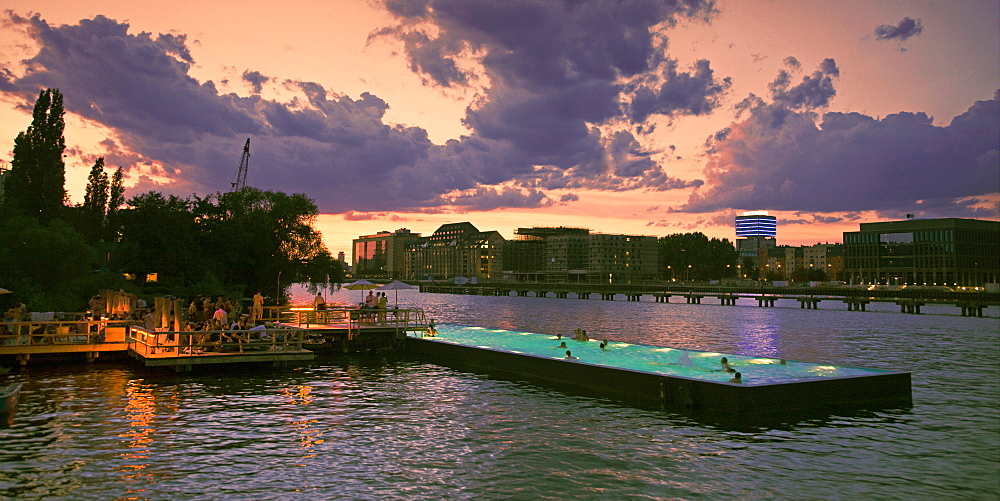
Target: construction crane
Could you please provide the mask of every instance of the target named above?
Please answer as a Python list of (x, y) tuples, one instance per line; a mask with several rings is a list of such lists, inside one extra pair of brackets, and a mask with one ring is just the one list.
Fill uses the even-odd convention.
[(235, 181), (231, 183), (233, 192), (239, 191), (246, 186), (246, 180), (250, 155), (249, 151), (250, 145), (250, 138), (247, 138), (243, 151), (243, 152), (236, 176)]

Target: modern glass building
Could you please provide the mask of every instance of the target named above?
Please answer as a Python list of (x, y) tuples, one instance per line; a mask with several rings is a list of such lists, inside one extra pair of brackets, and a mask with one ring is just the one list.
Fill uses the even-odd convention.
[(942, 219), (910, 219), (899, 221), (860, 224), (860, 231), (844, 233), (845, 273), (849, 281), (855, 284), (865, 284), (981, 287), (988, 283), (996, 283), (1000, 277), (1000, 222), (974, 219), (946, 218)]
[(775, 238), (777, 231), (777, 221), (775, 216), (768, 215), (767, 211), (749, 211), (740, 216), (736, 216), (736, 235), (738, 238), (756, 237)]

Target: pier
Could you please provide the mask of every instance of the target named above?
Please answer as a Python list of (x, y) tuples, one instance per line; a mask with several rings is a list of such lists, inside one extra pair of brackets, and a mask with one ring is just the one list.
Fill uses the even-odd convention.
[(577, 299), (588, 300), (593, 296), (605, 301), (613, 301), (620, 297), (632, 302), (641, 301), (644, 296), (649, 296), (657, 303), (670, 303), (672, 297), (682, 298), (686, 304), (701, 305), (704, 299), (714, 300), (706, 303), (737, 307), (738, 302), (763, 307), (776, 307), (780, 304), (798, 304), (800, 309), (818, 309), (821, 302), (844, 304), (848, 311), (866, 311), (870, 303), (892, 303), (900, 307), (902, 313), (921, 314), (921, 307), (931, 304), (955, 305), (959, 309), (961, 316), (982, 317), (986, 308), (1000, 305), (1000, 294), (983, 292), (954, 292), (913, 289), (888, 290), (822, 287), (768, 287), (693, 286), (683, 289), (674, 286), (636, 285), (557, 284), (492, 284), (470, 285), (424, 284), (419, 287), (421, 292), (434, 293), (529, 297), (570, 299), (572, 293)]
[(7, 355), (12, 356), (17, 364), (23, 366), (27, 364), (32, 355), (41, 356), (55, 354), (80, 354), (88, 361), (92, 361), (103, 353), (116, 352), (124, 352), (127, 348), (126, 340), (129, 322), (122, 321), (85, 319), (83, 314), (70, 314), (70, 319), (0, 322), (0, 356)]
[(156, 315), (160, 327), (147, 329), (133, 321), (85, 319), (82, 313), (66, 315), (75, 319), (0, 322), (0, 356), (11, 356), (17, 365), (25, 366), (33, 356), (40, 357), (81, 355), (85, 361), (91, 362), (102, 354), (126, 355), (149, 367), (164, 367), (180, 372), (190, 371), (197, 365), (264, 363), (280, 366), (290, 363), (314, 360), (317, 353), (345, 353), (395, 350), (407, 334), (427, 331), (427, 321), (423, 309), (382, 309), (332, 308), (318, 311), (310, 307), (271, 308), (267, 314), (273, 320), (256, 327), (242, 330), (185, 331), (180, 329), (182, 309), (172, 302), (164, 302)]

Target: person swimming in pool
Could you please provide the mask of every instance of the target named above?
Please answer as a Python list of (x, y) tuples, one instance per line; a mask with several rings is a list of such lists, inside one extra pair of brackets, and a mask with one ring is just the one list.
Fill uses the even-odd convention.
[(566, 348), (569, 346), (567, 346), (565, 341), (564, 340), (561, 344), (553, 348)]
[(740, 372), (735, 372), (734, 377), (727, 382), (731, 383), (734, 383), (739, 384), (743, 382), (742, 380), (742, 376)]
[(731, 373), (736, 372), (729, 364), (727, 357), (722, 357), (720, 364), (722, 368), (717, 370), (718, 371), (722, 371)]
[(602, 351), (606, 351), (607, 347), (606, 341), (603, 342), (599, 345), (601, 346), (599, 346)]
[(577, 360), (578, 358), (579, 357), (572, 356), (571, 351), (569, 350), (566, 351), (566, 355), (564, 358), (568, 360)]

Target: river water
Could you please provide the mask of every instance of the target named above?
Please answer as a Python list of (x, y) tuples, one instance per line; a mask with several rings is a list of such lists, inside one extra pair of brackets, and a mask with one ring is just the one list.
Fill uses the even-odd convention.
[[(698, 305), (573, 299), (463, 296), (399, 291), (400, 306), (425, 308), (436, 321), (551, 334), (585, 328), (591, 338), (913, 372), (913, 405), (909, 408), (852, 411), (750, 429), (726, 428), (669, 412), (624, 406), (610, 400), (574, 395), (523, 382), (503, 380), (398, 357), (340, 357), (284, 369), (252, 368), (178, 375), (147, 371), (128, 362), (60, 366), (36, 365), (0, 377), (0, 385), (21, 380), (26, 384), (14, 427), (0, 430), (0, 498), (155, 499), (558, 499), (575, 498), (722, 499), (998, 499), (1000, 492), (1000, 321), (993, 307), (985, 318), (963, 318), (956, 307), (928, 306), (921, 315), (899, 313), (895, 306), (875, 306), (866, 312), (848, 312), (842, 303), (821, 303), (818, 310), (781, 307)], [(363, 293), (347, 290), (329, 294), (330, 299), (355, 304)]]

